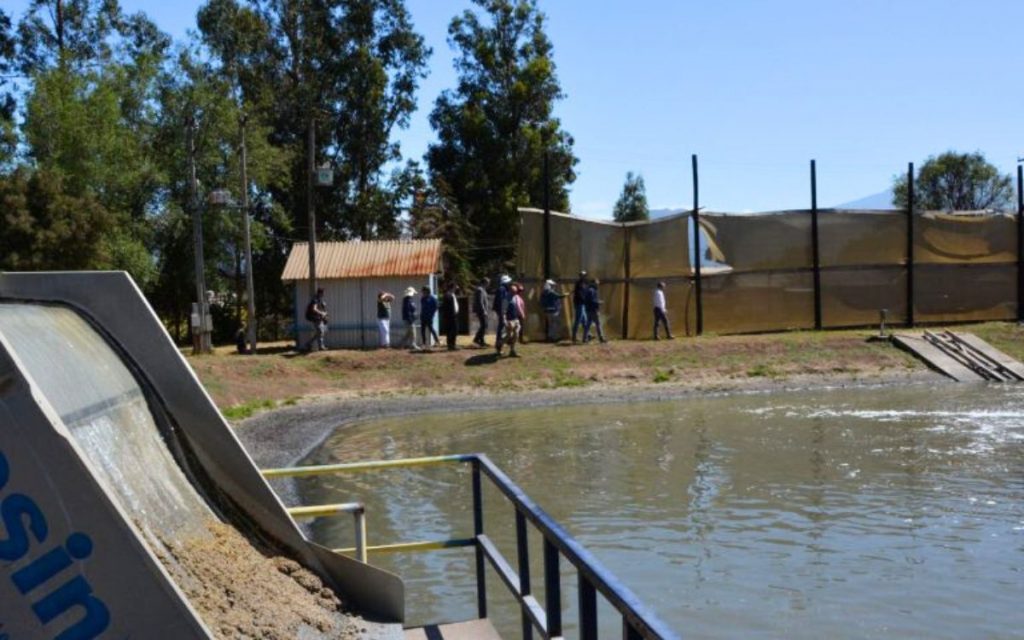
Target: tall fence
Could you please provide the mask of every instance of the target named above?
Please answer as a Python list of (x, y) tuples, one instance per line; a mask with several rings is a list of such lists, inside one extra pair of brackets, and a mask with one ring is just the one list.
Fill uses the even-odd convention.
[[(650, 222), (622, 223), (594, 221), (552, 212), (547, 218), (542, 210), (522, 209), (518, 261), (519, 276), (528, 286), (528, 332), (535, 337), (543, 334), (544, 319), (538, 295), (546, 276), (568, 290), (582, 268), (601, 281), (602, 314), (606, 332), (626, 338), (650, 337), (653, 323), (653, 295), (658, 281), (665, 281), (669, 318), (676, 333), (695, 334), (698, 330), (722, 334), (877, 325), (883, 308), (890, 323), (899, 325), (1017, 319), (1021, 302), (1021, 214), (982, 212), (885, 211), (813, 209), (747, 215), (690, 211)], [(701, 232), (699, 275), (694, 269), (694, 223)], [(560, 321), (564, 333), (569, 320), (568, 305)]]

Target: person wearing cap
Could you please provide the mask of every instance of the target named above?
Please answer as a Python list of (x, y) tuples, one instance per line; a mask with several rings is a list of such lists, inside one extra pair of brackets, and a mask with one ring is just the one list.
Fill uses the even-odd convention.
[(500, 354), (502, 342), (505, 338), (506, 310), (508, 302), (510, 298), (509, 287), (511, 283), (511, 278), (507, 275), (501, 275), (499, 281), (499, 285), (494, 295), (493, 302), (493, 309), (496, 315), (496, 328), (495, 347)]
[(430, 287), (425, 286), (421, 288), (420, 309), (420, 324), (421, 344), (424, 349), (430, 349), (433, 344), (439, 343), (439, 337), (434, 325), (434, 319), (438, 309), (438, 300), (432, 293)]
[(489, 282), (487, 278), (481, 278), (474, 289), (473, 304), (473, 312), (477, 319), (478, 323), (478, 329), (474, 338), (473, 343), (480, 347), (488, 347), (485, 338), (487, 327), (487, 318), (490, 311), (490, 301), (487, 289)]
[(667, 312), (665, 294), (665, 284), (663, 281), (658, 283), (653, 297), (654, 307), (654, 340), (659, 340), (658, 330), (659, 324), (663, 324), (667, 338), (670, 340), (674, 339), (671, 332), (667, 316)]
[(546, 338), (547, 342), (557, 342), (561, 329), (560, 318), (562, 307), (562, 300), (569, 295), (556, 290), (556, 283), (550, 279), (545, 281), (544, 287), (541, 295), (540, 302), (546, 318)]
[(402, 305), (402, 318), (406, 328), (405, 335), (401, 345), (415, 351), (422, 350), (417, 343), (416, 333), (417, 307), (414, 298), (416, 294), (416, 289), (410, 286), (405, 290)]
[(316, 344), (319, 350), (326, 350), (325, 339), (327, 328), (327, 320), (328, 314), (326, 304), (324, 300), (324, 288), (318, 288), (315, 295), (308, 304), (306, 310), (305, 317), (313, 326), (314, 331), (313, 335), (302, 350), (307, 352), (311, 351), (314, 344)]
[(377, 297), (377, 318), (379, 334), (379, 346), (383, 348), (390, 348), (390, 342), (391, 303), (395, 299), (392, 293), (380, 290)]

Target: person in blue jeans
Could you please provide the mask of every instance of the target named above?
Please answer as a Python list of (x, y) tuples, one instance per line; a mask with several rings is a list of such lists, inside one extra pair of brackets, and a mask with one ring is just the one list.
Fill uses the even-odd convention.
[(574, 317), (572, 331), (572, 343), (578, 343), (577, 339), (578, 329), (582, 326), (586, 326), (587, 317), (586, 312), (585, 300), (587, 284), (587, 272), (584, 270), (580, 270), (579, 277), (574, 286), (573, 295)]
[(607, 342), (604, 336), (600, 317), (600, 312), (601, 302), (598, 288), (600, 284), (598, 278), (593, 278), (585, 290), (584, 305), (585, 306), (586, 318), (583, 340), (585, 344), (591, 340), (590, 330), (593, 325), (596, 329), (596, 335), (601, 343)]

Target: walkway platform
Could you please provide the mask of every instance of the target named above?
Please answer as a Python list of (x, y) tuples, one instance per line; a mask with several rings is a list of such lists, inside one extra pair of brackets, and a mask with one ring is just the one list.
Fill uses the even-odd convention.
[(947, 331), (939, 332), (924, 331), (923, 333), (901, 333), (892, 335), (891, 339), (894, 344), (906, 350), (925, 362), (934, 369), (959, 382), (975, 381), (1018, 382), (1024, 381), (1024, 365), (972, 334)]
[(428, 625), (424, 627), (412, 628), (405, 631), (405, 640), (502, 640), (488, 618), (462, 622), (439, 625)]

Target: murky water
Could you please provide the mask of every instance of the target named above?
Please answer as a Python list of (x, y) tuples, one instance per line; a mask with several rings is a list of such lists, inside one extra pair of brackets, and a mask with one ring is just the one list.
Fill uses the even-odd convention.
[[(777, 638), (1004, 638), (1024, 636), (1024, 387), (944, 385), (938, 388), (868, 389), (689, 399), (680, 401), (422, 416), (378, 421), (341, 430), (305, 462), (351, 461), (484, 451), (682, 636), (700, 638), (770, 637)], [(300, 491), (306, 504), (360, 499), (368, 504), (370, 544), (467, 536), (472, 533), (468, 471), (455, 468), (381, 472), (303, 482)], [(402, 574), (407, 580), (411, 621), (454, 620), (475, 617), (473, 554), (468, 548), (437, 552), (374, 556), (370, 560)], [(486, 529), (514, 565), (511, 508), (494, 491), (486, 492)], [(509, 639), (518, 636), (518, 616), (500, 582), (488, 579), (490, 610)], [(351, 546), (351, 522), (322, 520), (313, 529), (318, 540), (332, 546)], [(566, 617), (571, 621), (575, 607), (574, 578), (563, 566)], [(619, 621), (602, 607), (602, 627), (614, 631)], [(538, 536), (531, 538), (531, 560), (540, 559)], [(541, 582), (540, 564), (532, 561), (535, 585)]]

